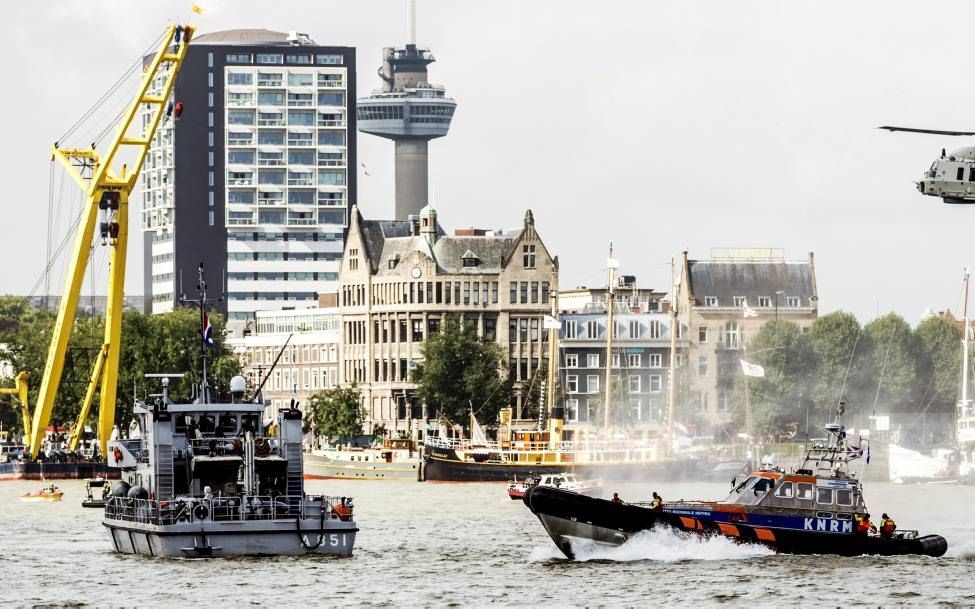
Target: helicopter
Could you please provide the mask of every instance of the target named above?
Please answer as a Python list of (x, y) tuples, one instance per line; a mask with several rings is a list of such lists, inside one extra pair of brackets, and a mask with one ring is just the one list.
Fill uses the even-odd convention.
[[(975, 146), (957, 148), (948, 155), (943, 147), (940, 157), (932, 162), (931, 166), (924, 174), (921, 180), (915, 183), (919, 192), (925, 195), (941, 197), (945, 204), (975, 204)], [(891, 126), (881, 126), (877, 128), (895, 132), (906, 132), (953, 136), (974, 136), (975, 132), (925, 129)]]

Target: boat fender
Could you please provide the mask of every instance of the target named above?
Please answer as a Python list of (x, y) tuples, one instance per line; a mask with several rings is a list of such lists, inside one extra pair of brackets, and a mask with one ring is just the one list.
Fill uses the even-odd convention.
[(943, 555), (946, 553), (948, 545), (944, 537), (937, 535), (926, 535), (917, 540), (921, 547), (921, 553), (928, 556), (938, 557)]
[(111, 494), (116, 497), (126, 497), (130, 489), (130, 485), (126, 482), (123, 479), (114, 483), (111, 488)]
[(193, 510), (193, 515), (196, 520), (205, 520), (209, 515), (209, 509), (207, 505), (200, 503), (195, 506)]

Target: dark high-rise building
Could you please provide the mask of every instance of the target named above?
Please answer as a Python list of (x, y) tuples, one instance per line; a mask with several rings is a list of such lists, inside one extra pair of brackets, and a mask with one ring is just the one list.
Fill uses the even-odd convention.
[(349, 210), (356, 197), (355, 48), (320, 46), (304, 34), (253, 30), (233, 30), (200, 35), (192, 40), (164, 120), (156, 134), (142, 173), (142, 223), (145, 252), (145, 291), (148, 311), (171, 311), (182, 295), (194, 296), (199, 263), (204, 263), (211, 292), (226, 292), (222, 307), (230, 319), (253, 319), (255, 311), (316, 305), (318, 292), (335, 292)]

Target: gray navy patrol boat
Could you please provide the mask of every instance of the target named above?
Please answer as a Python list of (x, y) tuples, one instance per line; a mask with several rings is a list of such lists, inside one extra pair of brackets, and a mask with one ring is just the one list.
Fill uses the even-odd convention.
[[(183, 375), (146, 375), (161, 382), (162, 392), (136, 403), (127, 439), (115, 437), (108, 443), (108, 465), (122, 469), (122, 479), (114, 484), (106, 503), (103, 521), (116, 552), (163, 557), (199, 557), (259, 555), (351, 555), (357, 531), (351, 498), (305, 494), (302, 467), (302, 415), (293, 400), (290, 408), (281, 410), (272, 422), (264, 423), (265, 406), (258, 387), (256, 400), (246, 401), (243, 376), (231, 379), (229, 403), (210, 403), (206, 378), (206, 357), (204, 348), (202, 381), (196, 399), (189, 403), (174, 403), (169, 396), (169, 380)], [(208, 326), (201, 307), (205, 339)]]

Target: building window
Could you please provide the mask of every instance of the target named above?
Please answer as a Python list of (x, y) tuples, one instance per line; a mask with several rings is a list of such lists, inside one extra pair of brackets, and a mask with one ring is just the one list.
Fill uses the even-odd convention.
[(316, 63), (319, 65), (340, 65), (343, 63), (343, 59), (342, 55), (332, 54), (324, 54), (322, 55), (316, 55)]
[(520, 300), (521, 304), (528, 304), (528, 282), (520, 282)]
[(725, 347), (728, 349), (739, 349), (739, 344), (740, 328), (738, 322), (734, 321), (730, 321), (726, 323), (725, 330)]
[(208, 175), (208, 186), (213, 187), (215, 183), (215, 179), (214, 172), (209, 170)]
[(549, 282), (542, 282), (541, 287), (541, 302), (546, 305), (549, 301), (550, 286)]
[(214, 211), (209, 211), (208, 214), (209, 225), (214, 227), (215, 221), (215, 216)]
[(641, 333), (640, 328), (640, 324), (638, 320), (631, 320), (629, 323), (629, 338), (640, 338)]
[(214, 144), (214, 134), (211, 130), (208, 133), (208, 146), (213, 148)]
[(412, 320), (412, 342), (422, 342), (423, 338), (423, 324), (422, 320)]
[(225, 62), (229, 64), (248, 64), (252, 62), (252, 57), (250, 54), (240, 53), (234, 53), (225, 55)]
[(214, 192), (209, 190), (208, 195), (208, 203), (209, 207), (213, 207), (215, 203)]
[(566, 320), (564, 323), (564, 329), (563, 338), (568, 339), (575, 339), (577, 336), (577, 320)]
[(567, 421), (574, 422), (578, 422), (578, 399), (566, 399), (565, 402), (565, 416)]
[[(630, 410), (631, 420), (638, 421), (642, 420), (642, 400), (638, 398), (634, 398), (629, 400), (630, 406)], [(639, 380), (638, 376), (636, 380)]]
[(499, 282), (492, 282), (491, 287), (491, 304), (498, 304), (499, 300)]
[(517, 304), (517, 282), (509, 282), (509, 304)]
[(705, 296), (705, 306), (710, 307), (718, 307), (718, 298), (714, 296)]
[(709, 334), (707, 326), (700, 326), (698, 330), (699, 330), (699, 335), (698, 340), (699, 344), (708, 344), (708, 334)]
[(648, 366), (651, 368), (662, 368), (662, 355), (658, 353), (652, 353), (647, 355), (649, 359)]
[(587, 323), (587, 338), (592, 339), (598, 338), (598, 324), (596, 320), (589, 320)]
[(531, 299), (531, 304), (537, 304), (539, 299), (539, 282), (532, 281), (530, 289)]
[(652, 375), (648, 377), (649, 383), (649, 392), (654, 393), (659, 393), (662, 389), (662, 376), (658, 375)]
[(599, 391), (600, 377), (597, 375), (587, 375), (587, 392), (592, 393), (598, 393)]
[[(208, 52), (207, 57), (208, 67), (213, 67), (214, 63), (214, 56), (213, 52)], [(211, 80), (210, 86), (212, 86), (212, 77)]]
[(770, 308), (772, 306), (772, 302), (771, 297), (763, 296), (758, 297), (758, 307), (766, 308)]
[(744, 296), (733, 296), (733, 306), (739, 308), (745, 307), (746, 301)]
[(283, 58), (282, 54), (257, 54), (256, 64), (283, 64)]
[(208, 165), (211, 167), (215, 166), (214, 165), (214, 153), (215, 152), (212, 151), (208, 152)]
[(573, 394), (578, 392), (578, 375), (566, 375), (566, 387), (567, 393)]
[(662, 323), (658, 320), (651, 320), (648, 325), (648, 332), (649, 338), (654, 339), (660, 339), (662, 335)]
[(641, 377), (638, 375), (628, 375), (628, 391), (631, 393), (639, 393), (641, 390)]
[(214, 105), (214, 96), (213, 92), (208, 92), (208, 107), (213, 107)]
[(611, 364), (612, 368), (616, 368), (616, 369), (620, 368), (620, 354), (618, 353), (613, 353), (611, 359)]
[(786, 297), (786, 306), (790, 308), (798, 308), (801, 306), (800, 301), (801, 303), (800, 297), (793, 297), (789, 296), (791, 297)]
[(640, 353), (631, 353), (627, 355), (627, 366), (630, 368), (640, 368), (642, 364), (642, 358)]
[(523, 246), (523, 264), (524, 268), (529, 269), (535, 269), (535, 244), (527, 244)]
[(578, 354), (565, 354), (565, 368), (578, 368)]
[(214, 86), (214, 76), (212, 72), (208, 72), (208, 87), (211, 88)]
[(591, 353), (587, 355), (587, 368), (599, 368), (599, 360), (600, 358), (598, 353)]
[(708, 367), (709, 361), (707, 355), (700, 355), (698, 365), (698, 376), (703, 377), (708, 377)]

